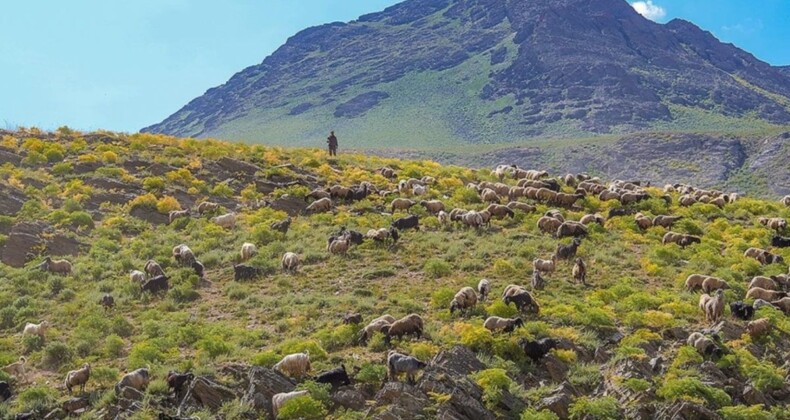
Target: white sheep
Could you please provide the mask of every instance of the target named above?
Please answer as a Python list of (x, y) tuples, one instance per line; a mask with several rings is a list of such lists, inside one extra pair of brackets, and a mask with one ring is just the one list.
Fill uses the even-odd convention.
[(550, 260), (536, 259), (533, 260), (533, 269), (540, 272), (547, 273), (551, 273), (555, 271), (556, 267), (556, 255), (552, 255), (552, 257)]
[(245, 242), (242, 246), (240, 251), (241, 261), (246, 261), (253, 257), (253, 256), (257, 254), (257, 248), (253, 243)]
[(228, 229), (234, 228), (236, 223), (236, 214), (232, 212), (231, 213), (227, 213), (223, 215), (217, 216), (211, 219), (212, 222), (218, 225), (223, 228)]
[(412, 188), (412, 194), (416, 196), (421, 196), (426, 194), (427, 192), (427, 186), (415, 185)]
[(130, 387), (142, 392), (147, 388), (150, 382), (150, 374), (148, 368), (140, 368), (125, 374), (115, 386), (115, 390), (116, 394), (120, 394), (124, 387)]
[(450, 305), (450, 311), (451, 315), (455, 310), (460, 310), (462, 311), (474, 307), (476, 304), (478, 299), (476, 293), (472, 287), (463, 287), (454, 297)]
[(81, 392), (84, 392), (86, 384), (90, 377), (91, 369), (90, 364), (86, 363), (80, 369), (74, 370), (68, 372), (65, 378), (64, 384), (69, 394), (73, 393), (72, 392), (72, 388), (76, 386), (81, 386)]
[(296, 272), (300, 264), (299, 256), (295, 253), (291, 252), (286, 252), (283, 256), (281, 263), (282, 267), (284, 271), (292, 272)]
[(478, 284), (478, 293), (481, 301), (485, 301), (490, 293), (491, 287), (489, 280), (485, 279), (481, 279)]
[(66, 275), (71, 274), (72, 270), (72, 265), (69, 261), (64, 259), (57, 260), (53, 260), (48, 255), (44, 260), (39, 266), (39, 267), (47, 270), (53, 273)]
[(300, 391), (296, 391), (284, 393), (280, 393), (273, 395), (272, 400), (272, 410), (273, 418), (277, 419), (279, 411), (287, 401), (298, 397), (305, 396), (309, 395), (309, 391), (305, 390)]
[(30, 335), (36, 335), (43, 339), (46, 332), (51, 323), (45, 320), (38, 324), (28, 323), (25, 326), (23, 332), (23, 336)]
[(146, 279), (146, 276), (144, 272), (137, 270), (131, 270), (129, 275), (130, 277), (131, 282), (135, 283), (140, 284), (144, 283)]
[(447, 213), (443, 210), (439, 211), (439, 212), (437, 217), (440, 224), (442, 225), (446, 225), (449, 221), (449, 214)]
[(306, 350), (304, 353), (296, 353), (287, 355), (283, 359), (273, 366), (273, 369), (293, 378), (300, 378), (305, 376), (311, 369), (309, 354)]
[(308, 213), (318, 213), (327, 212), (331, 210), (333, 205), (331, 198), (322, 198), (315, 201), (308, 206), (305, 210)]

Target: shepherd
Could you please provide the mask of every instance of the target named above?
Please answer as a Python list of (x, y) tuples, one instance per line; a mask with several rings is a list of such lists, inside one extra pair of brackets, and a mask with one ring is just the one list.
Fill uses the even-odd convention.
[(330, 157), (331, 156), (336, 156), (338, 145), (338, 140), (336, 136), (335, 135), (334, 131), (330, 131), (330, 135), (327, 139), (328, 149)]

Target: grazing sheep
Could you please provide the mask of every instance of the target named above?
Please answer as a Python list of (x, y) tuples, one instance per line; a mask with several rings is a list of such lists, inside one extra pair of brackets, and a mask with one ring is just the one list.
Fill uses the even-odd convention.
[(536, 207), (525, 203), (515, 201), (511, 201), (506, 206), (512, 210), (518, 210), (522, 211), (526, 213), (531, 213), (535, 211)]
[(773, 254), (769, 252), (766, 252), (757, 257), (757, 261), (761, 263), (761, 265), (767, 265), (776, 263), (781, 264), (785, 261), (782, 256), (777, 254)]
[(16, 379), (23, 383), (28, 383), (28, 380), (25, 367), (27, 360), (24, 356), (20, 356), (18, 361), (9, 364), (3, 367), (2, 370)]
[(166, 292), (169, 290), (169, 284), (168, 282), (169, 278), (165, 276), (156, 276), (145, 283), (141, 286), (141, 290), (144, 294), (144, 292), (157, 293), (161, 291)]
[(69, 261), (64, 259), (57, 260), (53, 260), (48, 255), (38, 267), (42, 269), (48, 271), (52, 273), (64, 275), (68, 275), (72, 273), (72, 265)]
[(415, 375), (417, 371), (425, 368), (428, 365), (411, 356), (409, 356), (393, 351), (389, 351), (387, 361), (388, 379), (392, 381), (396, 381), (400, 373), (406, 373), (409, 383), (415, 383)]
[(671, 229), (674, 224), (678, 221), (684, 217), (682, 216), (676, 216), (661, 215), (654, 217), (652, 222), (654, 226), (660, 226), (669, 229)]
[(295, 273), (298, 269), (300, 264), (299, 256), (295, 253), (291, 252), (286, 252), (283, 256), (281, 262), (282, 269), (287, 272)]
[(635, 209), (629, 208), (613, 208), (609, 210), (608, 215), (608, 219), (613, 219), (611, 218), (617, 217), (635, 214), (637, 212)]
[(707, 321), (713, 323), (718, 322), (721, 318), (723, 314), (725, 302), (724, 297), (724, 289), (718, 289), (713, 297), (710, 297), (705, 303), (705, 313)]
[(150, 374), (148, 368), (140, 368), (124, 375), (121, 379), (115, 386), (115, 390), (116, 394), (120, 394), (124, 387), (130, 387), (142, 392), (147, 388), (150, 382)]
[(556, 267), (557, 256), (553, 254), (550, 260), (536, 259), (533, 260), (533, 271), (539, 271), (543, 273), (551, 273), (555, 271)]
[(3, 381), (0, 381), (0, 402), (4, 402), (8, 400), (12, 397), (12, 394), (10, 386), (7, 382)]
[(331, 210), (333, 205), (331, 198), (321, 198), (308, 205), (304, 212), (309, 214), (314, 213), (318, 213), (327, 212)]
[(555, 218), (561, 222), (565, 222), (565, 219), (560, 211), (556, 209), (550, 209), (544, 213), (544, 216), (551, 217)]
[(491, 316), (485, 320), (484, 325), (485, 328), (492, 332), (502, 331), (508, 333), (513, 332), (516, 328), (523, 327), (524, 323), (521, 318), (503, 318), (496, 316)]
[(165, 274), (162, 268), (156, 261), (152, 260), (148, 260), (144, 266), (144, 270), (148, 275), (153, 277), (163, 275)]
[(184, 373), (182, 374), (175, 371), (169, 371), (167, 375), (166, 380), (169, 389), (172, 389), (175, 396), (177, 397), (182, 394), (183, 387), (189, 383), (195, 378), (194, 374), (190, 373)]
[(416, 204), (415, 201), (403, 198), (395, 198), (391, 203), (391, 211), (393, 214), (398, 210), (404, 210), (408, 213), (410, 212), (410, 208)]
[(454, 313), (454, 311), (459, 310), (463, 311), (472, 308), (476, 305), (478, 300), (477, 295), (472, 287), (464, 287), (458, 292), (456, 294), (450, 304), (450, 314)]
[(550, 234), (554, 235), (563, 223), (563, 222), (553, 217), (543, 216), (537, 220), (537, 225), (541, 232)]
[(462, 217), (469, 212), (468, 210), (457, 208), (452, 209), (448, 215), (449, 215), (450, 221), (457, 222), (462, 221)]
[(480, 197), (481, 198), (483, 202), (492, 203), (500, 203), (501, 199), (497, 193), (494, 190), (487, 188), (481, 192)]
[(373, 320), (361, 331), (359, 340), (362, 345), (366, 344), (368, 340), (372, 337), (375, 332), (380, 332), (386, 335), (387, 331), (388, 331), (390, 326), (396, 321), (395, 318), (388, 314), (387, 314)]
[(325, 198), (331, 198), (331, 196), (330, 192), (325, 190), (326, 189), (314, 189), (309, 193), (305, 196), (305, 200), (309, 199), (318, 200)]
[(782, 298), (787, 297), (787, 293), (782, 291), (767, 290), (759, 287), (755, 287), (748, 290), (746, 295), (746, 299), (761, 299), (769, 302), (781, 299)]
[(571, 187), (575, 187), (579, 184), (576, 178), (573, 174), (567, 174), (563, 177), (563, 181), (567, 186)]
[(439, 211), (438, 216), (437, 215), (438, 220), (441, 225), (446, 225), (450, 220), (449, 214), (443, 211)]
[(396, 173), (394, 169), (384, 166), (386, 167), (379, 168), (377, 171), (379, 174), (386, 178), (391, 179), (396, 177)]
[(513, 285), (509, 285), (505, 290), (503, 294), (503, 302), (508, 306), (511, 302), (516, 305), (517, 309), (521, 312), (539, 314), (540, 308), (538, 303), (530, 293), (524, 287)]
[(333, 236), (328, 239), (327, 251), (332, 254), (341, 254), (345, 255), (348, 251), (350, 247), (350, 241), (343, 239), (339, 239)]
[(701, 239), (695, 236), (673, 232), (667, 232), (662, 239), (662, 244), (674, 243), (684, 248), (689, 245), (693, 243), (701, 243)]
[(329, 188), (330, 196), (332, 199), (336, 198), (347, 199), (351, 192), (350, 188), (345, 187), (340, 185), (334, 185)]
[(212, 222), (225, 229), (231, 229), (235, 227), (236, 223), (236, 214), (232, 212), (214, 217), (211, 220)]
[(392, 323), (386, 332), (386, 338), (388, 343), (393, 337), (397, 338), (401, 338), (407, 335), (413, 335), (419, 339), (423, 333), (424, 323), (423, 319), (418, 315), (414, 314), (410, 314)]
[(246, 261), (253, 257), (253, 256), (257, 254), (257, 248), (253, 243), (245, 242), (242, 246), (240, 251), (241, 261)]
[(763, 276), (755, 276), (751, 281), (747, 289), (758, 288), (756, 287), (762, 288), (768, 290), (778, 290), (778, 286), (771, 278)]
[(45, 320), (38, 324), (28, 323), (27, 322), (23, 330), (23, 336), (34, 335), (38, 336), (43, 340), (50, 323)]
[(618, 193), (610, 190), (602, 190), (598, 196), (598, 199), (601, 201), (620, 200), (622, 195)]
[(272, 403), (272, 410), (273, 418), (277, 420), (278, 416), (279, 410), (284, 406), (287, 401), (300, 397), (309, 395), (309, 391), (305, 390), (295, 391), (283, 393), (278, 393), (272, 396), (271, 405)]
[(774, 305), (767, 301), (762, 299), (756, 299), (753, 303), (752, 305), (755, 310), (759, 310), (760, 308), (767, 307), (773, 309), (778, 309), (778, 308), (774, 306)]
[(737, 318), (743, 320), (748, 320), (752, 318), (755, 312), (755, 308), (751, 305), (749, 305), (741, 301), (730, 303), (730, 310), (732, 315)]
[(480, 297), (480, 301), (485, 301), (490, 293), (491, 287), (489, 280), (485, 279), (481, 279), (479, 282), (477, 287), (479, 296)]
[(136, 283), (139, 284), (143, 283), (146, 279), (146, 276), (144, 272), (137, 270), (131, 270), (129, 276), (132, 283)]
[(637, 225), (640, 229), (644, 231), (653, 226), (653, 221), (642, 213), (640, 212), (635, 215), (635, 220)]
[(556, 193), (551, 201), (551, 203), (555, 204), (562, 207), (569, 208), (573, 206), (575, 202), (584, 198), (584, 194), (569, 194), (559, 192), (561, 193)]
[(212, 213), (220, 209), (220, 205), (217, 203), (205, 201), (203, 202), (202, 202), (197, 206), (197, 210), (200, 215), (203, 215), (208, 212)]
[(195, 260), (191, 265), (191, 267), (195, 273), (201, 280), (205, 279), (205, 267), (202, 262)]
[(360, 245), (364, 242), (365, 236), (359, 232), (352, 230), (348, 230), (344, 225), (340, 230), (336, 237), (342, 240), (348, 241), (350, 245)]
[(309, 352), (302, 353), (296, 353), (287, 355), (272, 367), (273, 369), (293, 378), (301, 378), (307, 375), (311, 368)]
[(762, 217), (758, 219), (761, 224), (771, 229), (778, 231), (783, 230), (787, 227), (787, 223), (786, 219), (776, 217), (774, 218), (768, 218)]
[(650, 198), (649, 194), (645, 193), (640, 193), (628, 192), (621, 195), (620, 200), (623, 205), (628, 205), (640, 202), (641, 201), (646, 200)]
[(719, 357), (723, 354), (723, 350), (711, 339), (698, 332), (694, 332), (687, 339), (687, 344), (695, 348), (701, 355)]
[(730, 288), (726, 281), (715, 277), (708, 277), (703, 281), (702, 285), (702, 289), (705, 293), (709, 293), (714, 290), (723, 289), (728, 289)]
[(416, 196), (421, 196), (426, 194), (427, 192), (427, 186), (415, 185), (412, 188), (412, 194)]
[(784, 196), (780, 201), (780, 203), (788, 207), (790, 207), (790, 195), (786, 195), (788, 196)]
[(779, 235), (772, 237), (772, 246), (774, 247), (781, 248), (790, 247), (790, 237), (786, 237), (778, 236)]
[(562, 259), (569, 260), (575, 257), (577, 250), (581, 243), (581, 238), (574, 238), (570, 245), (566, 245), (562, 244), (558, 244), (555, 253), (558, 259)]
[(364, 320), (363, 319), (362, 315), (358, 313), (354, 313), (352, 314), (348, 314), (344, 316), (343, 320), (343, 324), (351, 324), (355, 325), (360, 323)]
[(538, 270), (533, 270), (533, 272), (531, 280), (531, 286), (533, 290), (543, 290), (545, 286), (545, 281)]
[(345, 365), (341, 364), (339, 368), (332, 369), (319, 374), (314, 378), (314, 382), (319, 383), (330, 384), (333, 390), (343, 386), (352, 384), (347, 373)]
[(445, 206), (441, 201), (437, 200), (425, 201), (427, 200), (422, 200), (419, 204), (423, 206), (428, 212), (435, 215), (444, 210)]
[(481, 210), (483, 211), (476, 212), (481, 216), (483, 224), (483, 225), (488, 226), (490, 226), (491, 214), (491, 213), (486, 210)]
[(74, 370), (68, 372), (65, 378), (64, 384), (69, 394), (72, 394), (72, 388), (76, 386), (80, 386), (80, 392), (85, 392), (85, 386), (90, 377), (91, 369), (90, 364), (86, 363), (80, 369)]
[(557, 238), (570, 237), (583, 237), (588, 235), (587, 227), (581, 223), (577, 222), (568, 221), (563, 223), (558, 227), (555, 235)]
[(239, 264), (233, 266), (234, 270), (234, 281), (250, 280), (255, 279), (263, 274), (259, 268), (246, 265)]
[(678, 201), (681, 206), (687, 207), (691, 206), (696, 203), (697, 203), (697, 199), (689, 195), (681, 195), (683, 196), (679, 197)]
[(687, 277), (685, 284), (685, 290), (692, 291), (701, 288), (703, 283), (709, 276), (698, 274), (692, 274)]
[(519, 347), (521, 347), (525, 354), (535, 363), (539, 362), (544, 357), (553, 349), (557, 348), (559, 345), (559, 340), (552, 338), (545, 338), (535, 341), (521, 338), (518, 342)]
[(292, 220), (290, 216), (289, 216), (282, 220), (273, 222), (270, 224), (270, 228), (275, 231), (281, 232), (282, 234), (286, 235), (290, 227)]
[(504, 205), (496, 204), (492, 204), (487, 207), (485, 211), (486, 211), (492, 215), (492, 217), (501, 218), (507, 217), (514, 218), (515, 214), (513, 210), (508, 207)]
[(593, 223), (596, 223), (602, 226), (605, 224), (605, 219), (599, 212), (594, 214), (588, 214), (582, 217), (579, 222), (584, 225), (587, 226)]
[(182, 210), (180, 211), (170, 211), (168, 215), (169, 224), (171, 224), (177, 219), (182, 218), (186, 218), (190, 217), (190, 211), (188, 210)]
[(481, 228), (485, 223), (483, 217), (479, 212), (473, 211), (469, 211), (461, 216), (461, 221), (468, 226), (477, 229)]
[(586, 286), (586, 276), (587, 270), (586, 265), (582, 258), (578, 257), (576, 260), (572, 272), (573, 278), (578, 282)]
[(389, 228), (372, 229), (367, 232), (366, 237), (373, 240), (377, 242), (386, 242), (391, 240), (394, 245), (399, 238), (398, 230), (393, 227)]
[(417, 215), (409, 216), (397, 219), (393, 222), (392, 222), (391, 226), (399, 230), (414, 229), (419, 230), (419, 219)]
[(752, 338), (756, 339), (768, 334), (771, 330), (772, 325), (768, 318), (761, 318), (756, 320), (748, 322), (746, 328), (749, 334)]
[(771, 304), (775, 307), (781, 310), (786, 314), (790, 314), (790, 297), (785, 297), (778, 300), (772, 301)]
[(183, 244), (179, 244), (172, 249), (172, 255), (176, 262), (182, 265), (190, 266), (195, 261), (195, 257), (193, 252), (187, 245)]
[(109, 294), (104, 294), (100, 301), (100, 303), (105, 310), (106, 311), (107, 311), (113, 308), (115, 304), (114, 297)]
[(539, 188), (535, 195), (536, 195), (537, 200), (548, 203), (554, 203), (558, 193), (547, 188)]

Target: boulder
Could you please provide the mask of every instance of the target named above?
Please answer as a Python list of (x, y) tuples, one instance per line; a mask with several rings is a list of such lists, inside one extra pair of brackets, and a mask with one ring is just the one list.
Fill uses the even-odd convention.
[(431, 402), (426, 395), (412, 385), (402, 382), (387, 382), (375, 396), (376, 406), (381, 407), (389, 405), (388, 410), (378, 416), (373, 417), (379, 419), (387, 419), (392, 418), (385, 413), (389, 412), (397, 418), (414, 418), (424, 410)]
[(486, 367), (476, 356), (471, 350), (463, 346), (457, 345), (449, 350), (443, 351), (436, 355), (431, 362), (431, 366), (437, 366), (442, 367), (456, 375), (465, 376), (486, 368)]
[(576, 390), (568, 381), (562, 383), (559, 387), (553, 390), (550, 395), (542, 399), (538, 404), (536, 408), (539, 410), (546, 409), (553, 412), (562, 419), (566, 419), (570, 417), (569, 408), (573, 401), (579, 394)]
[(678, 401), (669, 406), (665, 407), (657, 412), (655, 418), (677, 420), (719, 420), (722, 418), (717, 413), (701, 405), (687, 401)]
[(267, 368), (254, 366), (249, 370), (249, 386), (242, 399), (259, 411), (272, 412), (271, 400), (274, 395), (280, 393), (293, 391), (296, 385), (291, 379), (274, 370)]
[(334, 404), (341, 407), (352, 410), (360, 410), (364, 408), (366, 400), (362, 392), (352, 386), (345, 386), (340, 388), (332, 394), (331, 398)]
[(198, 403), (201, 406), (213, 410), (220, 408), (225, 403), (233, 400), (237, 397), (236, 393), (232, 390), (205, 377), (201, 376), (194, 379), (190, 385), (184, 398), (179, 408), (179, 414), (185, 411), (186, 405), (193, 401)]
[(23, 192), (13, 188), (0, 185), (0, 194), (3, 198), (0, 202), (0, 215), (7, 216), (13, 216), (17, 214), (24, 204), (27, 199), (26, 195)]
[(75, 397), (63, 402), (61, 407), (66, 413), (73, 414), (79, 414), (85, 411), (89, 406), (89, 402), (88, 398), (82, 397)]
[(43, 417), (44, 420), (48, 420), (63, 419), (67, 418), (68, 414), (67, 412), (60, 408), (57, 408), (51, 411)]
[(158, 225), (163, 225), (169, 223), (169, 216), (161, 214), (157, 210), (142, 206), (137, 206), (130, 211), (130, 215), (146, 221), (153, 224)]
[(541, 361), (542, 368), (548, 373), (553, 383), (554, 382), (560, 382), (564, 380), (569, 370), (568, 366), (560, 360), (557, 357), (550, 353), (544, 357)]
[(144, 393), (134, 388), (130, 387), (123, 387), (119, 395), (119, 399), (123, 400), (124, 399), (134, 401), (142, 401), (144, 397)]
[(747, 385), (743, 390), (742, 395), (743, 402), (747, 405), (764, 405), (769, 407), (772, 405), (768, 398), (760, 391), (751, 385)]
[(45, 245), (45, 241), (39, 236), (45, 231), (50, 229), (49, 225), (43, 222), (38, 221), (36, 222), (20, 222), (13, 226), (3, 247), (0, 251), (0, 261), (10, 266), (18, 268), (23, 267), (28, 260), (30, 254), (37, 254), (34, 250), (42, 249)]
[(297, 216), (303, 213), (307, 206), (307, 204), (304, 200), (294, 197), (285, 196), (281, 198), (273, 201), (272, 200), (270, 208), (282, 211), (293, 217)]
[(139, 186), (131, 184), (111, 178), (101, 177), (96, 178), (89, 178), (85, 179), (85, 184), (108, 191), (113, 191), (137, 193), (141, 192), (142, 190)]
[(22, 156), (12, 152), (0, 149), (0, 165), (7, 163), (10, 163), (17, 167), (20, 166), (22, 160)]
[(232, 174), (238, 174), (253, 175), (257, 172), (261, 170), (261, 168), (251, 163), (227, 157), (219, 158), (216, 163), (221, 167), (228, 172)]

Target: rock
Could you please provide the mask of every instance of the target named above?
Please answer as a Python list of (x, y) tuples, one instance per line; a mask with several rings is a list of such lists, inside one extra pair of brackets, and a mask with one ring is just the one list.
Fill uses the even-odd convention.
[(720, 420), (721, 418), (717, 413), (701, 405), (686, 401), (679, 401), (658, 411), (655, 418), (677, 420)]
[(61, 406), (64, 411), (71, 414), (77, 414), (84, 411), (89, 406), (89, 402), (88, 398), (82, 397), (75, 397), (63, 402)]
[(579, 395), (575, 388), (567, 381), (564, 382), (549, 395), (541, 400), (536, 407), (538, 410), (547, 409), (553, 412), (562, 419), (566, 419), (570, 417), (569, 408), (575, 398)]
[(594, 362), (601, 364), (606, 363), (612, 356), (612, 352), (608, 350), (607, 350), (603, 347), (597, 347), (593, 358)]
[(101, 409), (96, 412), (96, 417), (105, 420), (112, 420), (116, 418), (120, 412), (120, 407), (113, 405)]
[(59, 234), (52, 237), (47, 243), (46, 249), (48, 254), (54, 256), (77, 255), (87, 246), (76, 239), (69, 236), (59, 235)]
[(0, 149), (0, 165), (7, 163), (10, 163), (17, 167), (20, 166), (21, 162), (23, 158), (19, 155), (12, 152)]
[(0, 185), (0, 196), (3, 197), (0, 201), (0, 215), (7, 216), (13, 216), (17, 214), (27, 200), (27, 196), (23, 192), (13, 188)]
[(252, 405), (256, 410), (271, 413), (271, 399), (275, 394), (293, 391), (296, 384), (290, 379), (272, 369), (254, 366), (249, 370), (249, 386), (242, 400)]
[(101, 162), (96, 161), (94, 162), (80, 162), (74, 163), (73, 168), (73, 172), (76, 174), (81, 175), (93, 172), (104, 166)]
[(270, 207), (273, 209), (282, 211), (288, 214), (289, 216), (294, 217), (302, 214), (307, 206), (307, 204), (304, 200), (294, 197), (282, 197), (282, 198), (272, 201)]
[(45, 417), (44, 415), (44, 420), (62, 419), (66, 418), (68, 414), (62, 409), (61, 408), (57, 408), (48, 413)]
[[(460, 418), (493, 419), (493, 414), (482, 403), (483, 390), (474, 383), (465, 375), (459, 375), (441, 366), (429, 365), (420, 381), (419, 387), (425, 395), (430, 395), (431, 393), (449, 395), (450, 399), (438, 406), (439, 418)], [(501, 406), (503, 411), (515, 413), (523, 409), (523, 404), (506, 391), (502, 394)]]
[(716, 365), (716, 364), (711, 361), (704, 361), (700, 366), (699, 370), (704, 376), (704, 381), (710, 383), (717, 388), (723, 388), (727, 384), (729, 379)]
[(332, 394), (331, 399), (337, 405), (344, 408), (352, 410), (362, 410), (365, 406), (365, 398), (362, 392), (351, 386), (345, 386), (340, 388)]
[[(418, 414), (422, 412), (424, 408), (431, 403), (427, 396), (411, 385), (401, 382), (387, 382), (375, 396), (376, 404), (379, 407), (391, 405), (390, 410), (397, 413), (403, 414), (403, 418), (413, 418)], [(377, 417), (374, 418), (390, 418), (388, 417)]]
[(261, 168), (254, 164), (231, 158), (227, 157), (223, 157), (216, 162), (220, 167), (233, 174), (240, 174), (253, 175), (257, 172), (261, 170)]
[(126, 193), (106, 192), (97, 192), (90, 196), (85, 205), (86, 210), (98, 210), (103, 203), (109, 203), (119, 205), (123, 205), (134, 199), (135, 195)]
[(686, 330), (681, 327), (673, 327), (664, 331), (664, 339), (680, 340), (684, 341), (688, 338), (689, 334)]
[(557, 358), (552, 354), (548, 354), (541, 360), (541, 364), (547, 372), (551, 378), (553, 382), (560, 382), (565, 379), (565, 377), (569, 369), (562, 361)]
[(85, 180), (85, 184), (108, 191), (126, 192), (139, 194), (142, 190), (139, 186), (131, 184), (118, 180), (110, 178), (98, 177), (100, 178), (88, 178)]
[(442, 351), (434, 357), (430, 364), (432, 366), (439, 366), (459, 376), (465, 376), (486, 368), (484, 364), (478, 360), (476, 356), (471, 350), (464, 346), (457, 345), (449, 350)]
[(161, 163), (155, 163), (146, 168), (146, 171), (156, 176), (163, 176), (167, 173), (173, 171), (177, 171), (175, 170), (179, 169), (173, 166)]
[(130, 211), (130, 215), (146, 221), (153, 224), (160, 225), (169, 224), (169, 219), (168, 215), (164, 215), (158, 212), (157, 210), (142, 206), (137, 206)]
[(758, 390), (752, 385), (748, 385), (743, 389), (742, 396), (743, 402), (748, 405), (760, 405), (771, 406), (771, 404), (766, 396), (762, 392)]
[(215, 410), (221, 407), (226, 402), (234, 400), (237, 396), (234, 391), (205, 377), (201, 376), (194, 379), (190, 385), (184, 398), (179, 408), (179, 414), (185, 411), (185, 406), (193, 400), (202, 406), (210, 409)]
[(126, 386), (122, 388), (118, 398), (134, 401), (142, 401), (144, 397), (144, 393), (134, 388)]
[(34, 250), (44, 248), (45, 242), (40, 236), (45, 230), (49, 230), (50, 226), (43, 222), (38, 221), (36, 222), (20, 222), (13, 226), (9, 235), (0, 253), (0, 261), (10, 266), (18, 268), (23, 267), (28, 260), (28, 255), (35, 252)]
[(727, 341), (740, 338), (746, 330), (744, 327), (728, 320), (724, 320), (710, 328), (702, 330), (701, 332), (707, 335), (718, 334), (722, 340)]

